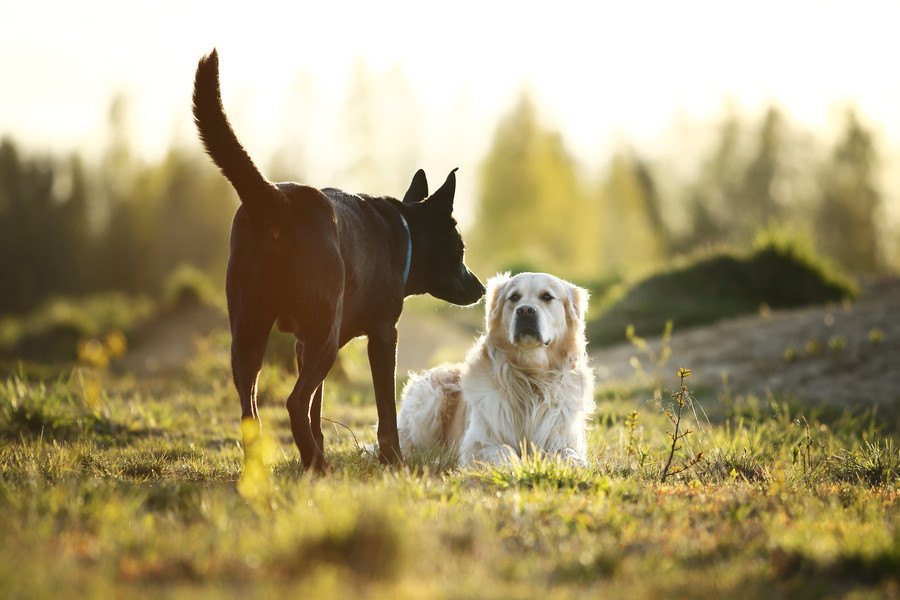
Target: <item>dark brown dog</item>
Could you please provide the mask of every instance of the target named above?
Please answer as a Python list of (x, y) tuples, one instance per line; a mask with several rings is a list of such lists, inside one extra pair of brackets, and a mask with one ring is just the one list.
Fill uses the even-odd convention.
[(455, 192), (455, 173), (429, 198), (424, 171), (418, 170), (402, 202), (392, 198), (350, 194), (332, 188), (318, 189), (293, 183), (271, 183), (263, 177), (237, 139), (224, 113), (220, 94), (217, 51), (200, 60), (195, 77), (192, 113), (208, 154), (237, 191), (241, 204), (233, 220), (226, 289), (232, 336), (232, 365), (234, 382), (241, 400), (242, 418), (259, 427), (256, 382), (273, 322), (295, 335), (299, 377), (287, 401), (293, 435), (305, 467), (326, 472), (320, 423), (323, 380), (335, 361), (339, 348), (352, 338), (366, 334), (377, 407), (379, 449), (381, 462), (394, 463), (402, 459), (397, 432), (395, 396), (396, 327), (406, 295), (429, 293), (454, 304), (467, 305), (475, 302), (484, 294), (484, 287), (463, 263), (464, 245), (451, 214)]

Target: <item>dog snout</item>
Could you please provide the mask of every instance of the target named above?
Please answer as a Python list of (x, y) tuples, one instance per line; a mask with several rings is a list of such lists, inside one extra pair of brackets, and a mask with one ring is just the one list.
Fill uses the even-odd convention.
[(536, 315), (536, 310), (533, 306), (527, 305), (521, 305), (515, 309), (516, 315), (519, 317), (532, 317)]

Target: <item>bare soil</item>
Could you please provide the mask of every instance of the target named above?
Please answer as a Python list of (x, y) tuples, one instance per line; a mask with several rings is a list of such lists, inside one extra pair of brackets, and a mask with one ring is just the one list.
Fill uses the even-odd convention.
[[(674, 382), (676, 369), (683, 366), (693, 370), (692, 385), (723, 389), (727, 386), (730, 393), (787, 394), (802, 402), (853, 407), (881, 406), (900, 408), (900, 279), (885, 279), (866, 285), (857, 302), (840, 305), (819, 306), (788, 310), (769, 311), (681, 331), (676, 330), (670, 341), (671, 358), (662, 370), (665, 382)], [(635, 375), (631, 357), (637, 357), (647, 371), (652, 371), (649, 357), (629, 342), (592, 352), (593, 362), (600, 386), (618, 383)], [(648, 339), (648, 352), (660, 357), (661, 341)]]
[[(674, 386), (676, 369), (683, 366), (693, 370), (692, 387), (741, 394), (787, 394), (801, 402), (852, 407), (882, 406), (900, 409), (900, 279), (885, 279), (868, 285), (855, 303), (770, 311), (684, 330), (676, 329), (670, 341), (671, 357), (659, 371), (664, 386)], [(225, 317), (213, 309), (199, 308), (170, 315), (153, 323), (118, 367), (142, 375), (162, 374), (182, 367), (196, 353), (196, 339), (227, 325)], [(475, 339), (473, 316), (461, 313), (452, 317), (420, 311), (408, 311), (401, 320), (397, 371), (399, 382), (404, 380), (408, 371), (421, 370), (440, 362), (461, 360)], [(628, 343), (592, 350), (592, 362), (600, 389), (633, 380), (636, 373), (633, 362), (636, 357), (648, 374), (657, 370), (648, 355), (660, 356), (661, 340), (648, 340), (647, 353)]]

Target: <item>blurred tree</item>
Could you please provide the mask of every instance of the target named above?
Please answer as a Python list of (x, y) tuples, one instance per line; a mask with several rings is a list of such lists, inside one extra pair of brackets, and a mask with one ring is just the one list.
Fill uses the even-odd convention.
[(739, 245), (746, 245), (752, 241), (756, 232), (783, 217), (783, 206), (776, 194), (778, 180), (781, 175), (781, 161), (783, 138), (783, 119), (777, 108), (770, 106), (765, 115), (758, 134), (756, 153), (747, 165), (738, 190), (733, 194), (726, 198), (731, 219), (729, 225), (731, 241)]
[(54, 264), (51, 287), (54, 293), (81, 293), (89, 288), (88, 276), (93, 256), (93, 241), (89, 221), (89, 193), (86, 173), (81, 158), (77, 155), (72, 155), (69, 160), (65, 170), (66, 185), (61, 204), (55, 212), (55, 222), (52, 228), (59, 239), (59, 251)]
[(62, 166), (50, 157), (21, 157), (14, 143), (7, 138), (0, 142), (0, 283), (0, 310), (17, 312), (30, 310), (51, 294), (76, 293), (85, 288), (83, 277), (88, 265), (87, 250), (90, 246), (90, 231), (87, 220), (88, 201), (84, 170), (77, 156), (71, 158), (68, 165)]
[(229, 250), (229, 229), (238, 204), (236, 195), (226, 180), (214, 169), (209, 167), (209, 162), (204, 156), (172, 148), (161, 165), (154, 169), (159, 183), (155, 190), (159, 197), (148, 202), (159, 205), (158, 258), (158, 265), (154, 283), (156, 289), (176, 267), (182, 264), (192, 265), (205, 272), (224, 275), (225, 266)]
[(382, 74), (373, 74), (364, 62), (359, 62), (352, 74), (345, 116), (347, 147), (353, 158), (342, 179), (341, 186), (350, 191), (401, 196), (417, 167), (418, 148), (419, 114), (414, 91), (404, 72), (396, 67)]
[(128, 106), (127, 99), (121, 93), (112, 99), (107, 117), (106, 147), (98, 170), (96, 203), (100, 233), (95, 255), (92, 287), (99, 289), (117, 289), (129, 292), (142, 291), (141, 281), (149, 276), (148, 270), (140, 263), (142, 238), (139, 232), (140, 219), (136, 212), (132, 192), (143, 188), (136, 183), (139, 167), (131, 149), (127, 120)]
[(511, 112), (502, 119), (494, 135), (492, 145), (481, 167), (479, 198), (474, 226), (470, 236), (472, 262), (490, 272), (507, 268), (520, 269), (526, 268), (552, 272), (569, 277), (596, 276), (597, 210), (582, 191), (575, 164), (558, 133), (544, 129), (539, 123), (533, 103), (524, 93)]
[(47, 158), (22, 159), (13, 142), (5, 139), (0, 145), (0, 214), (0, 257), (0, 280), (4, 291), (0, 296), (0, 306), (3, 310), (20, 311), (31, 309), (43, 297), (52, 281), (51, 261), (59, 248), (52, 229), (54, 202), (53, 196), (54, 164)]
[(816, 220), (817, 241), (820, 251), (851, 271), (859, 274), (874, 273), (882, 270), (884, 266), (878, 222), (881, 208), (881, 196), (876, 185), (877, 154), (871, 135), (860, 122), (852, 110), (847, 113), (843, 136), (834, 149), (830, 160), (821, 171), (821, 183), (822, 197)]
[(742, 174), (743, 158), (740, 148), (740, 123), (735, 110), (730, 109), (720, 127), (718, 143), (710, 158), (704, 161), (696, 182), (688, 186), (687, 195), (687, 208), (691, 224), (687, 238), (679, 241), (677, 245), (683, 252), (699, 246), (728, 241), (730, 232), (731, 214), (733, 199), (737, 197)]
[(132, 158), (124, 114), (124, 100), (116, 99), (110, 112), (110, 132), (107, 150), (102, 163), (100, 177), (103, 195), (110, 207), (107, 223), (102, 232), (97, 260), (102, 276), (96, 287), (139, 293), (159, 294), (168, 275), (183, 263), (218, 275), (223, 273), (228, 251), (228, 231), (237, 203), (235, 194), (226, 181), (200, 152), (172, 147), (161, 162), (142, 165)]
[(356, 65), (351, 77), (350, 87), (346, 111), (346, 124), (349, 141), (348, 145), (353, 157), (347, 171), (347, 176), (350, 180), (349, 191), (372, 189), (365, 184), (379, 186), (376, 128), (377, 112), (375, 93), (376, 86), (372, 76), (364, 62), (360, 61)]
[(317, 117), (317, 102), (316, 91), (308, 74), (298, 74), (292, 81), (286, 93), (284, 107), (279, 118), (279, 134), (278, 147), (266, 171), (268, 178), (273, 181), (285, 181), (308, 182), (307, 176), (310, 158), (316, 155), (317, 146), (312, 125)]
[(607, 270), (611, 269), (621, 273), (644, 270), (658, 265), (667, 255), (670, 250), (670, 234), (663, 222), (656, 187), (648, 165), (632, 152), (617, 154), (613, 157), (601, 189), (600, 208), (601, 233), (600, 264)]
[(788, 141), (783, 117), (778, 109), (773, 106), (768, 108), (759, 127), (751, 155), (743, 150), (740, 120), (732, 109), (721, 125), (718, 143), (710, 158), (704, 163), (697, 181), (688, 191), (688, 208), (692, 225), (688, 238), (678, 242), (679, 249), (686, 250), (712, 243), (723, 243), (739, 246), (747, 246), (752, 243), (758, 231), (779, 223), (789, 216), (788, 199), (780, 196), (792, 190), (787, 179), (794, 176), (785, 165)]

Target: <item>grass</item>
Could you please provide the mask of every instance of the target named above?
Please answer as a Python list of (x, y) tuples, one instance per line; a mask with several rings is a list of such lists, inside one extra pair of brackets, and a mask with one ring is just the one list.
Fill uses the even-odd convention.
[[(286, 413), (274, 394), (265, 394), (262, 412), (267, 449), (256, 476), (243, 478), (237, 401), (224, 368), (211, 356), (200, 357), (181, 378), (150, 382), (88, 369), (45, 382), (11, 374), (0, 388), (0, 597), (54, 598), (63, 590), (74, 596), (264, 597), (288, 594), (318, 597), (505, 598), (600, 596), (615, 598), (698, 597), (879, 597), (896, 592), (900, 583), (900, 455), (896, 441), (871, 414), (816, 415), (786, 404), (736, 397), (720, 408), (714, 394), (691, 391), (695, 403), (708, 403), (713, 423), (685, 409), (682, 426), (692, 429), (673, 465), (703, 452), (703, 460), (659, 483), (673, 441), (665, 434), (672, 426), (649, 388), (602, 389), (590, 435), (590, 466), (578, 467), (536, 455), (511, 468), (455, 469), (445, 455), (412, 456), (404, 468), (383, 469), (364, 445), (375, 441), (372, 397), (348, 400), (354, 381), (331, 385), (323, 413), (353, 429), (326, 425), (326, 454), (336, 470), (329, 478), (305, 476), (291, 441)], [(290, 386), (285, 373), (266, 370), (263, 387)], [(667, 384), (678, 390), (678, 378), (669, 373)], [(352, 364), (342, 376), (354, 379)]]
[(590, 343), (603, 345), (624, 341), (629, 325), (637, 335), (657, 335), (671, 319), (677, 329), (718, 321), (725, 318), (758, 312), (760, 307), (781, 308), (841, 301), (856, 296), (858, 292), (855, 284), (828, 264), (815, 257), (800, 244), (773, 235), (761, 239), (752, 253), (742, 254), (727, 249), (694, 260), (677, 268), (671, 268), (627, 286), (620, 285), (595, 304), (587, 331)]
[(81, 359), (92, 365), (90, 349), (84, 356), (85, 343), (92, 342), (105, 352), (115, 355), (125, 350), (126, 336), (150, 319), (157, 311), (155, 303), (146, 297), (130, 297), (116, 293), (94, 295), (80, 299), (59, 298), (48, 301), (28, 315), (18, 317), (8, 316), (0, 318), (0, 358), (33, 360), (45, 362), (77, 361)]

